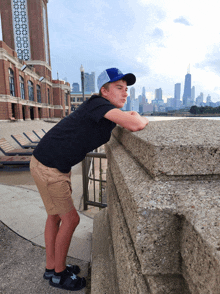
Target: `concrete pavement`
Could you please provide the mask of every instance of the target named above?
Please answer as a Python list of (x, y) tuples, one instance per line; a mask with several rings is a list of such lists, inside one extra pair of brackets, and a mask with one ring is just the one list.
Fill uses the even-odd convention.
[[(0, 168), (0, 238), (1, 242), (0, 249), (0, 293), (15, 293), (15, 288), (17, 293), (61, 293), (55, 289), (48, 285), (48, 281), (44, 281), (42, 277), (45, 265), (45, 257), (44, 228), (47, 215), (39, 193), (31, 176), (28, 168), (21, 167), (19, 168)], [(82, 186), (81, 163), (72, 168), (72, 184), (73, 192), (72, 196), (77, 210), (80, 216), (80, 222), (73, 236), (68, 254), (68, 263), (77, 264), (81, 267), (81, 276), (87, 277), (89, 283), (89, 271), (91, 256), (91, 249), (93, 226), (93, 215), (96, 213), (93, 208), (85, 213), (82, 209)], [(27, 274), (31, 265), (31, 287), (28, 291), (25, 290), (29, 285)], [(78, 293), (89, 293), (89, 285), (86, 289), (76, 292)], [(17, 292), (17, 283), (21, 288)]]

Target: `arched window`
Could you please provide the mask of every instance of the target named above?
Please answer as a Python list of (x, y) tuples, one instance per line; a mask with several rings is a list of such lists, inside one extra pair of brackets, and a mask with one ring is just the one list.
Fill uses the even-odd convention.
[(28, 91), (29, 99), (30, 101), (34, 101), (34, 95), (33, 84), (29, 79), (28, 84)]
[(24, 84), (24, 80), (22, 76), (19, 76), (20, 88), (21, 95), (21, 99), (25, 99), (25, 91)]
[(40, 103), (41, 103), (41, 88), (38, 84), (37, 86), (37, 102)]
[(50, 104), (50, 90), (48, 88), (48, 104)]
[(9, 80), (10, 90), (10, 94), (11, 96), (15, 96), (15, 92), (14, 77), (14, 73), (12, 69), (10, 67), (9, 70)]

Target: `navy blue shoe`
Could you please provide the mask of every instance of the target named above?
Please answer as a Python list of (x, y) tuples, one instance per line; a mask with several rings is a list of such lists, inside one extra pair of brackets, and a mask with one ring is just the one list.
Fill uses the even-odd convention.
[[(75, 265), (67, 265), (66, 268), (69, 273), (74, 274), (76, 275), (80, 273), (80, 269), (79, 266)], [(55, 272), (54, 270), (48, 270), (50, 271), (45, 270), (45, 272), (43, 276), (44, 279), (48, 280), (52, 278)]]

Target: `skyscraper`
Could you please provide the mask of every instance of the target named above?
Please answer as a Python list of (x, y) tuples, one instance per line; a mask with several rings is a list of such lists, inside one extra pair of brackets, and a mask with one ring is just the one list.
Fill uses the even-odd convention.
[(87, 73), (84, 74), (85, 80), (85, 92), (93, 92), (94, 94), (95, 90), (95, 72), (91, 72), (91, 74)]
[(196, 105), (198, 106), (202, 106), (203, 102), (203, 96), (204, 96), (202, 92), (200, 94), (196, 99)]
[(188, 71), (186, 75), (185, 76), (185, 83), (184, 87), (183, 100), (183, 105), (186, 106), (187, 106), (187, 105), (191, 100), (191, 76), (189, 68), (188, 67)]
[(181, 87), (181, 83), (177, 83), (175, 84), (174, 93), (174, 104), (176, 109), (178, 109), (180, 106), (180, 101)]
[(210, 105), (212, 101), (211, 100), (211, 96), (209, 94), (206, 99), (206, 104), (210, 106)]
[(77, 93), (79, 92), (79, 84), (77, 83), (73, 83), (72, 86), (72, 92)]
[(195, 86), (193, 86), (191, 90), (191, 104), (193, 105), (195, 102)]
[(160, 88), (158, 89), (156, 89), (155, 92), (155, 100), (162, 100), (162, 89)]
[(132, 87), (130, 89), (130, 99), (133, 100), (135, 99), (135, 89), (136, 88)]

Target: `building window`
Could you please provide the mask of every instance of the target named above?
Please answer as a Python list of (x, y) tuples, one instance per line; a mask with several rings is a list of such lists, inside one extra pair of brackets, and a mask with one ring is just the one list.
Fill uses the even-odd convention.
[(69, 94), (65, 93), (65, 106), (68, 106), (68, 95)]
[(37, 102), (40, 103), (41, 103), (41, 88), (38, 84), (37, 86)]
[(11, 96), (15, 96), (15, 92), (14, 77), (14, 73), (12, 69), (10, 67), (9, 70), (9, 80), (10, 90), (10, 94)]
[(48, 88), (48, 104), (50, 104), (50, 90)]
[(34, 101), (34, 95), (33, 84), (29, 79), (28, 84), (28, 89), (29, 99), (30, 101)]
[(30, 49), (29, 32), (29, 28), (27, 10), (27, 0), (11, 0), (12, 6), (12, 10), (13, 22), (15, 41), (16, 51), (19, 59), (24, 60), (29, 60), (30, 58)]
[(24, 84), (24, 80), (22, 76), (19, 76), (20, 86), (21, 99), (25, 99), (25, 91)]

